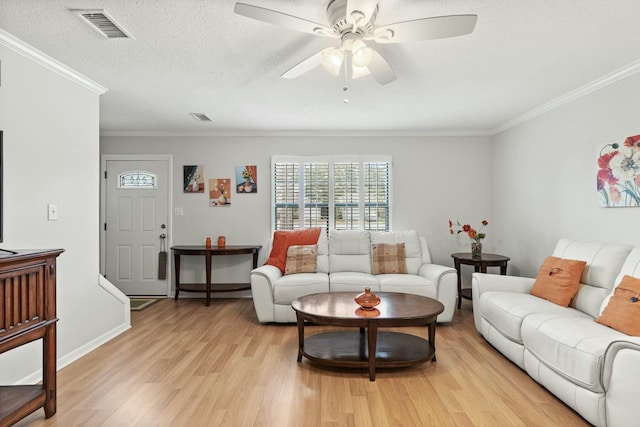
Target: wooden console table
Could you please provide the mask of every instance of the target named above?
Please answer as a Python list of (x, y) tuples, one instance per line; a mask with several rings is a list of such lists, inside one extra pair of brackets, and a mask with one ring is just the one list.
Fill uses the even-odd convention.
[(471, 300), (472, 298), (471, 289), (462, 289), (461, 274), (461, 264), (469, 265), (473, 265), (475, 272), (487, 273), (487, 266), (500, 267), (500, 275), (506, 275), (507, 271), (507, 264), (510, 258), (502, 255), (482, 253), (480, 258), (473, 258), (472, 253), (468, 253), (457, 253), (451, 254), (454, 260), (454, 265), (458, 275), (457, 282), (458, 297), (457, 304), (457, 308), (460, 309), (462, 298)]
[(43, 350), (42, 384), (26, 385), (0, 386), (0, 426), (11, 425), (40, 408), (44, 408), (46, 419), (56, 414), (56, 321), (56, 259), (63, 249), (38, 251), (34, 250), (24, 250), (13, 252), (0, 252), (0, 354), (42, 338)]
[[(250, 289), (250, 282), (240, 283), (216, 283), (213, 290), (211, 281), (212, 275), (212, 256), (223, 256), (249, 254), (253, 254), (253, 268), (257, 268), (258, 255), (262, 245), (246, 246), (237, 246), (229, 245), (222, 248), (215, 246), (209, 247), (197, 246), (175, 246), (171, 248), (174, 255), (175, 277), (175, 300), (177, 300), (181, 290), (187, 292), (202, 292), (204, 285), (206, 296), (206, 306), (210, 306), (210, 300), (211, 292), (215, 292), (236, 291)], [(180, 283), (180, 258), (182, 255), (195, 256), (193, 255), (205, 256), (205, 261), (206, 283)]]

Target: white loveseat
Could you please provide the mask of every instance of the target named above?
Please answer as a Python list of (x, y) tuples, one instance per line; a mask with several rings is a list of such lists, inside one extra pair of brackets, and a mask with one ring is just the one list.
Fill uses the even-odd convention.
[(587, 261), (578, 293), (566, 308), (529, 294), (535, 279), (474, 273), (472, 279), (474, 320), (477, 330), (497, 349), (588, 421), (596, 426), (638, 426), (639, 420), (637, 409), (640, 392), (640, 338), (624, 334), (594, 321), (608, 303), (608, 296), (624, 275), (640, 277), (640, 247), (633, 247), (560, 239), (552, 256)]
[[(382, 232), (354, 231), (341, 231), (331, 230), (328, 239), (324, 230), (320, 235), (318, 243), (317, 269), (316, 273), (304, 273), (283, 275), (279, 269), (271, 265), (264, 265), (251, 271), (251, 288), (255, 308), (259, 322), (276, 322), (287, 323), (296, 321), (295, 313), (291, 307), (291, 302), (298, 297), (316, 293), (336, 291), (349, 291), (354, 293), (354, 297), (368, 287), (374, 292), (379, 291), (402, 292), (425, 296), (439, 300), (445, 307), (444, 312), (438, 316), (438, 322), (448, 322), (453, 319), (457, 294), (457, 274), (454, 268), (432, 264), (426, 240), (414, 231)], [(371, 247), (373, 243), (404, 243), (407, 268), (408, 274), (372, 274)]]

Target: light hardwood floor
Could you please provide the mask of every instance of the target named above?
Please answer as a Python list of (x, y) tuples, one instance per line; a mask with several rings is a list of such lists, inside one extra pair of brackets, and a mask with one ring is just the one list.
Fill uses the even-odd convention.
[[(132, 315), (132, 329), (61, 370), (58, 375), (58, 412), (46, 421), (42, 409), (20, 422), (18, 426), (143, 426), (160, 425), (183, 426), (531, 426), (583, 426), (587, 423), (484, 341), (474, 328), (470, 302), (466, 300), (451, 324), (438, 326), (436, 336), (437, 362), (428, 362), (413, 368), (378, 370), (375, 382), (369, 382), (366, 370), (355, 370), (319, 368), (306, 361), (297, 364), (297, 333), (295, 325), (263, 325), (257, 322), (251, 299), (214, 299), (208, 308), (198, 299), (173, 300), (167, 299)], [(403, 328), (403, 331), (426, 336), (426, 328)], [(328, 329), (320, 326), (310, 326), (307, 333)]]

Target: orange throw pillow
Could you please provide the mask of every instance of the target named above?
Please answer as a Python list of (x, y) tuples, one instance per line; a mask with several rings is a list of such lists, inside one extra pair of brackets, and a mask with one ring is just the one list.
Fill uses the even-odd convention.
[(545, 259), (539, 271), (533, 286), (530, 291), (531, 295), (546, 299), (556, 304), (567, 307), (572, 299), (578, 291), (581, 275), (586, 263), (585, 261), (575, 260), (569, 260), (551, 256)]
[(616, 288), (612, 297), (600, 316), (595, 321), (632, 336), (640, 336), (640, 279), (625, 275), (620, 283)]
[(288, 247), (295, 245), (313, 245), (317, 244), (321, 232), (321, 228), (309, 228), (309, 229), (285, 231), (274, 231), (273, 246), (269, 257), (265, 263), (265, 265), (272, 265), (280, 269), (284, 275), (285, 271)]

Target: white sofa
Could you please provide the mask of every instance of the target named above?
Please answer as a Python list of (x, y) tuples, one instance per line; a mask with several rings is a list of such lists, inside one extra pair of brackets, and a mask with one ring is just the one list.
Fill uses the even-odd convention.
[(640, 337), (632, 337), (595, 322), (608, 300), (608, 296), (624, 275), (640, 277), (640, 247), (634, 247), (560, 239), (553, 253), (556, 257), (587, 261), (578, 293), (566, 308), (529, 294), (535, 279), (474, 273), (471, 279), (475, 327), (492, 345), (536, 380), (595, 426), (638, 426), (640, 422), (637, 410), (640, 393)]
[[(439, 300), (445, 307), (444, 312), (438, 316), (438, 322), (448, 322), (453, 319), (457, 294), (457, 274), (454, 268), (432, 264), (426, 240), (414, 231), (382, 232), (356, 231), (341, 231), (331, 230), (328, 240), (325, 231), (321, 232), (318, 244), (317, 272), (283, 275), (279, 269), (271, 265), (264, 265), (251, 271), (251, 288), (255, 308), (259, 322), (275, 322), (288, 323), (296, 321), (295, 313), (291, 307), (291, 302), (298, 297), (310, 294), (334, 291), (349, 291), (354, 293), (354, 297), (368, 287), (374, 292), (379, 291), (402, 292), (426, 296)], [(408, 274), (372, 274), (371, 257), (371, 247), (372, 243), (405, 243), (405, 254)]]

